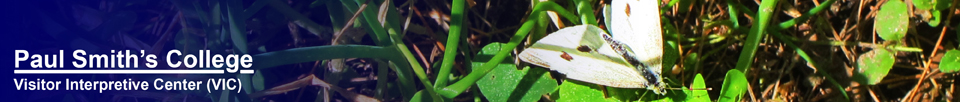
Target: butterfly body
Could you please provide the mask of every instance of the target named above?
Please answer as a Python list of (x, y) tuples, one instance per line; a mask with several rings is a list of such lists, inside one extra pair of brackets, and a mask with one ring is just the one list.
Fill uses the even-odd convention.
[(518, 55), (521, 60), (565, 74), (567, 78), (606, 86), (622, 88), (645, 88), (653, 91), (658, 94), (666, 94), (665, 85), (660, 74), (661, 70), (662, 40), (660, 32), (658, 7), (655, 0), (645, 0), (641, 1), (631, 0), (613, 0), (611, 10), (607, 10), (607, 23), (610, 28), (611, 35), (602, 29), (593, 25), (581, 25), (564, 28), (543, 38)]

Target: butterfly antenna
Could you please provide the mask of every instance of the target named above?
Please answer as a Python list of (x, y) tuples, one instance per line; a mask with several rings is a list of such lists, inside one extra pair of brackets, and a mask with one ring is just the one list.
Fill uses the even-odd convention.
[(665, 89), (676, 90), (712, 90), (712, 88), (685, 88), (687, 89), (683, 88), (667, 88)]

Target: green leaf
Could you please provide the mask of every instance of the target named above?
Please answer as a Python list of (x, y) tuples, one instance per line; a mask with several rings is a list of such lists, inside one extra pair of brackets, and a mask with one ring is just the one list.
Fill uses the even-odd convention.
[(933, 8), (934, 8), (936, 1), (934, 0), (912, 0), (915, 8), (921, 10), (929, 10)]
[(915, 8), (916, 6), (916, 9), (923, 10), (942, 10), (950, 7), (952, 3), (952, 0), (912, 0), (914, 5)]
[[(709, 102), (711, 99), (707, 91), (708, 90), (701, 90), (706, 88), (705, 83), (701, 74), (697, 74), (696, 77), (691, 84), (691, 88), (686, 87), (680, 88), (684, 90), (672, 90), (667, 94), (663, 95), (667, 97), (654, 94), (649, 90), (643, 89), (633, 89), (617, 88), (607, 87), (609, 96), (614, 97), (607, 99), (616, 99), (614, 101), (632, 101), (636, 100), (643, 101), (671, 102)], [(697, 89), (695, 90), (688, 90), (690, 89)]]
[(946, 52), (946, 53), (942, 58), (939, 66), (942, 73), (955, 73), (959, 71), (960, 71), (960, 50), (950, 50)]
[[(543, 68), (525, 68), (522, 70), (518, 70), (514, 64), (511, 63), (514, 61), (504, 61), (492, 70), (485, 76), (476, 83), (478, 87), (485, 97), (488, 100), (496, 102), (529, 102), (538, 101), (542, 95), (553, 91), (553, 89), (557, 87), (557, 81), (553, 79), (549, 76), (549, 71)], [(482, 48), (472, 63), (473, 67), (480, 67), (501, 49), (501, 43), (492, 43)]]
[[(592, 102), (635, 101), (647, 101), (670, 102), (710, 102), (710, 97), (706, 90), (694, 90), (670, 91), (674, 93), (669, 93), (665, 95), (666, 97), (654, 94), (650, 90), (639, 88), (625, 88), (602, 87), (600, 85), (574, 80), (564, 80), (563, 84), (559, 85), (558, 92), (551, 94), (551, 98), (555, 98), (557, 102)], [(701, 89), (706, 88), (702, 77), (699, 73), (693, 81), (692, 86), (695, 89)], [(604, 96), (604, 90), (600, 89), (606, 88), (607, 92), (606, 93), (608, 97)]]
[(926, 21), (929, 26), (933, 27), (937, 27), (941, 21), (942, 18), (940, 10), (931, 10), (930, 13), (931, 15), (929, 16), (932, 16), (931, 19), (930, 19)]
[(895, 61), (893, 52), (891, 52), (885, 49), (876, 49), (860, 55), (857, 60), (857, 67), (855, 71), (858, 72), (854, 76), (854, 80), (871, 85), (873, 85), (879, 82), (887, 75), (889, 71), (892, 67)]
[(884, 40), (895, 41), (903, 38), (906, 34), (908, 28), (909, 22), (907, 8), (905, 4), (901, 1), (897, 0), (892, 0), (885, 3), (881, 8), (875, 20), (874, 28), (879, 36)]
[(698, 53), (691, 53), (686, 56), (684, 64), (684, 71), (696, 71), (699, 67), (695, 66), (700, 63), (700, 60), (697, 59), (701, 56), (699, 56)]
[(562, 84), (558, 87), (559, 93), (551, 94), (552, 97), (557, 97), (556, 100), (558, 102), (612, 102), (616, 101), (616, 100), (604, 98), (604, 94), (599, 85), (589, 83), (580, 81), (572, 80), (564, 80)]
[(696, 1), (700, 1), (698, 0), (676, 0), (680, 2), (677, 3), (677, 9), (678, 7), (677, 11), (680, 13), (686, 13), (690, 9), (689, 7)]
[(728, 71), (724, 79), (723, 85), (721, 91), (721, 95), (719, 98), (719, 102), (734, 102), (739, 101), (742, 95), (746, 90), (748, 88), (748, 82), (744, 74), (738, 70), (732, 70)]
[(935, 0), (936, 2), (934, 8), (934, 10), (943, 10), (948, 8), (952, 6), (953, 0)]
[[(685, 101), (692, 102), (708, 102), (712, 100), (707, 92), (707, 90), (684, 90), (684, 94), (685, 92), (687, 95), (687, 99), (686, 97)], [(701, 74), (697, 74), (695, 78), (691, 84), (692, 84), (692, 89), (702, 89), (706, 88), (704, 80)]]
[(254, 84), (253, 89), (255, 91), (259, 91), (263, 90), (265, 86), (264, 85), (265, 81), (264, 83), (264, 76), (262, 71), (258, 72), (260, 73), (256, 73), (252, 76), (253, 86)]

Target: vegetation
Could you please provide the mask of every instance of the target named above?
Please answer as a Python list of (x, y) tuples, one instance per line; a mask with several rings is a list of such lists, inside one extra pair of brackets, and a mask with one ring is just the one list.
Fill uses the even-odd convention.
[[(110, 99), (117, 101), (210, 101), (227, 102), (294, 101), (476, 101), (508, 102), (519, 101), (809, 101), (959, 101), (957, 83), (960, 69), (960, 34), (957, 30), (960, 25), (954, 18), (960, 11), (953, 0), (661, 0), (660, 11), (664, 40), (663, 73), (670, 86), (685, 90), (670, 90), (667, 95), (656, 95), (645, 89), (628, 89), (605, 87), (589, 83), (565, 79), (563, 75), (516, 60), (515, 54), (547, 34), (567, 26), (588, 24), (607, 27), (600, 15), (606, 1), (596, 0), (396, 0), (173, 0), (165, 1), (143, 0), (104, 0), (100, 1), (61, 1), (37, 3), (40, 7), (29, 15), (39, 15), (36, 32), (46, 34), (31, 39), (51, 39), (38, 41), (38, 46), (58, 48), (84, 48), (90, 50), (129, 49), (156, 53), (172, 49), (191, 51), (205, 49), (218, 53), (254, 54), (256, 74), (210, 75), (102, 75), (78, 77), (111, 79), (117, 76), (143, 78), (189, 78), (234, 77), (242, 80), (244, 90), (240, 92), (150, 91), (128, 91), (91, 95), (80, 92), (68, 92), (59, 100), (98, 101)], [(710, 87), (713, 90), (687, 90)]]

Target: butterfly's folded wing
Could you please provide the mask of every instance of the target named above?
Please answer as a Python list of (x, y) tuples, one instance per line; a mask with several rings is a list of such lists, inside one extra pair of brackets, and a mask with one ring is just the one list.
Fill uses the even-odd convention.
[(625, 88), (644, 88), (646, 82), (640, 74), (631, 67), (619, 63), (615, 63), (609, 60), (603, 59), (596, 59), (595, 57), (591, 57), (568, 53), (570, 56), (569, 61), (560, 57), (564, 52), (557, 51), (553, 50), (541, 49), (532, 48), (534, 49), (526, 49), (521, 55), (521, 60), (532, 63), (536, 65), (547, 67), (550, 69), (566, 75), (566, 78), (607, 86)]
[(635, 68), (628, 65), (624, 59), (620, 55), (613, 51), (609, 44), (600, 37), (607, 34), (599, 28), (591, 25), (582, 25), (562, 29), (545, 37), (530, 47), (519, 54), (521, 60), (540, 66), (546, 67), (552, 70), (565, 74), (568, 78), (607, 86), (625, 88), (641, 88), (645, 87), (647, 81)]
[[(610, 14), (613, 17), (607, 19), (613, 19), (610, 32), (614, 38), (629, 46), (633, 53), (635, 58), (649, 67), (645, 69), (658, 73), (661, 72), (662, 67), (663, 41), (660, 25), (659, 6), (659, 0), (613, 0), (611, 10), (609, 10)], [(655, 78), (660, 78), (659, 75)]]

